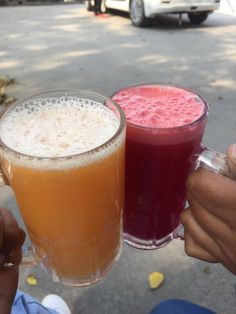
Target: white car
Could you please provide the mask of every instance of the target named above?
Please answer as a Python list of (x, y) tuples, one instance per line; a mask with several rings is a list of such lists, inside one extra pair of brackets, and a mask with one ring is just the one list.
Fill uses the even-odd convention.
[[(103, 5), (105, 10), (108, 9), (113, 9), (122, 11), (129, 12), (131, 21), (134, 26), (141, 27), (147, 26), (152, 18), (159, 14), (179, 14), (181, 22), (181, 17), (183, 13), (187, 13), (190, 21), (193, 24), (200, 24), (206, 20), (209, 14), (218, 9), (220, 5), (220, 0), (104, 0)], [(85, 2), (88, 10), (92, 10), (94, 4), (94, 0), (86, 0)]]

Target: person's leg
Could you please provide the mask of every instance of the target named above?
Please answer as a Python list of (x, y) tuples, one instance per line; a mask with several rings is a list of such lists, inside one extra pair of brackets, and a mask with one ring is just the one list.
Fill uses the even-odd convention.
[[(44, 305), (24, 292), (18, 290), (13, 303), (11, 311), (11, 314), (69, 314), (71, 313), (68, 307), (63, 300), (59, 297), (55, 295), (50, 295), (50, 296), (54, 296), (53, 301), (54, 302), (41, 302), (45, 304)], [(48, 299), (49, 296), (45, 298), (46, 299), (44, 300)]]
[(101, 4), (102, 0), (95, 0), (94, 10), (95, 14), (97, 14), (101, 13)]
[(178, 300), (172, 299), (174, 300), (167, 300), (162, 302), (155, 306), (149, 314), (216, 314), (216, 313), (210, 310), (198, 305), (182, 300)]

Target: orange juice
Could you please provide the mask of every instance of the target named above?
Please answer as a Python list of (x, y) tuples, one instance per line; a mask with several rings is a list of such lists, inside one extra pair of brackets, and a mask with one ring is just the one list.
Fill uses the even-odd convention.
[[(30, 120), (29, 125), (36, 130), (34, 135), (30, 130), (25, 115), (18, 112), (17, 118), (13, 119), (17, 134), (12, 131), (12, 139), (19, 138), (25, 134), (24, 142), (19, 141), (14, 146), (14, 150), (20, 153), (20, 158), (14, 151), (8, 150), (2, 153), (2, 168), (15, 192), (17, 201), (35, 251), (36, 257), (54, 280), (75, 285), (89, 284), (102, 278), (112, 266), (119, 255), (121, 236), (121, 230), (124, 188), (124, 130), (116, 136), (119, 120), (112, 111), (103, 105), (94, 108), (89, 104), (88, 108), (80, 107), (79, 110), (65, 104), (66, 111), (62, 114), (63, 109), (57, 110), (57, 106), (50, 108), (52, 100), (46, 111), (39, 106), (37, 113), (32, 113), (43, 118), (42, 122), (46, 131), (39, 130), (39, 125), (35, 118), (33, 126)], [(9, 147), (11, 142), (9, 139), (11, 111), (4, 119), (10, 123), (0, 123), (0, 132), (1, 140)], [(63, 141), (54, 134), (59, 120), (60, 132), (64, 130)], [(24, 117), (24, 132), (19, 135), (20, 121)], [(65, 127), (69, 121), (70, 128), (74, 128), (72, 137), (70, 130), (68, 135)], [(95, 133), (87, 126), (91, 123), (95, 124)], [(79, 120), (75, 113), (83, 116), (83, 125)], [(48, 115), (51, 125), (47, 131)], [(36, 159), (34, 155), (34, 144), (36, 153), (40, 156)], [(6, 137), (4, 132), (9, 127)], [(50, 145), (50, 150), (43, 148)], [(108, 134), (102, 136), (99, 132)], [(56, 139), (56, 144), (50, 141)], [(36, 100), (32, 106), (36, 107)], [(87, 152), (90, 146), (93, 149)], [(113, 126), (107, 126), (110, 122)], [(58, 122), (53, 124), (54, 119)], [(77, 147), (81, 146), (82, 151)]]

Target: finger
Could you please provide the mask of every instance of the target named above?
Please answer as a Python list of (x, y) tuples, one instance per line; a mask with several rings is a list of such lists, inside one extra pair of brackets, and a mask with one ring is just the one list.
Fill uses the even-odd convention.
[[(0, 209), (0, 251), (2, 256), (1, 261), (3, 263), (7, 261), (7, 256), (15, 249), (16, 251), (14, 259), (15, 261), (19, 261), (21, 257), (19, 248), (22, 244), (24, 237), (24, 233), (19, 229), (16, 221), (12, 214), (8, 210), (4, 209)], [(17, 287), (18, 281), (18, 269), (19, 268), (15, 267), (10, 269), (6, 268), (2, 268), (0, 271), (0, 304), (1, 314), (6, 314), (10, 313), (11, 307), (13, 302)]]
[(191, 192), (188, 192), (188, 199), (189, 205), (191, 209), (191, 214), (192, 214), (194, 218), (201, 227), (207, 233), (213, 238), (218, 241), (224, 240), (223, 242), (235, 241), (235, 237), (236, 235), (232, 228), (222, 220), (208, 211), (200, 205), (200, 202), (194, 198)]
[(209, 236), (198, 224), (193, 216), (190, 208), (188, 208), (182, 212), (180, 218), (181, 222), (183, 225), (185, 229), (187, 234), (190, 235), (194, 242), (199, 246), (208, 252), (209, 252), (210, 255), (215, 257), (220, 255), (220, 249), (215, 241), (209, 237)]
[(236, 263), (230, 259), (225, 254), (221, 249), (221, 248), (214, 239), (211, 238), (198, 224), (193, 216), (190, 208), (186, 209), (181, 215), (181, 221), (184, 226), (184, 227), (196, 244), (206, 251), (211, 255), (219, 262), (220, 262), (229, 270), (233, 273), (235, 274), (236, 272)]
[(197, 244), (186, 230), (185, 233), (185, 251), (188, 256), (192, 257), (197, 258), (203, 261), (214, 263), (218, 262), (216, 258)]
[(3, 236), (4, 242), (2, 246), (2, 251), (6, 256), (10, 255), (13, 249), (17, 246), (19, 239), (19, 228), (17, 222), (14, 217), (12, 213), (9, 210), (5, 209), (1, 209), (2, 217), (3, 215), (4, 225), (4, 232)]
[(3, 234), (4, 236), (4, 219), (2, 215), (1, 210), (0, 211), (0, 252), (2, 251), (2, 247), (4, 239)]
[(230, 168), (233, 173), (233, 178), (236, 179), (236, 144), (233, 144), (229, 146), (227, 150), (227, 161), (229, 164)]
[(191, 211), (192, 215), (198, 224), (218, 245), (223, 253), (230, 260), (234, 263), (236, 262), (236, 232), (230, 228), (227, 224), (210, 213), (200, 206), (197, 201), (191, 201)]
[(213, 172), (203, 169), (199, 169), (193, 172), (189, 177), (186, 184), (187, 194), (190, 192), (193, 198), (198, 201), (201, 206), (223, 221), (227, 224), (236, 229), (236, 214), (235, 216), (236, 208), (236, 181), (233, 180)]
[(0, 304), (1, 314), (9, 314), (11, 310), (12, 305), (15, 295), (17, 287), (18, 281), (18, 268), (13, 268), (15, 269), (2, 269), (0, 273), (0, 283), (1, 281), (0, 288)]
[(17, 223), (14, 217), (10, 211), (6, 209), (1, 209), (1, 213), (3, 218), (3, 223), (4, 227), (3, 234), (4, 244), (3, 242), (1, 253), (2, 258), (1, 259), (1, 264), (7, 263), (11, 263), (15, 265), (19, 265), (21, 261), (22, 255), (21, 251), (21, 247), (25, 239), (25, 232), (21, 229), (19, 228)]
[(22, 246), (25, 240), (25, 232), (21, 229), (19, 229), (18, 238), (18, 242), (17, 242), (15, 247), (11, 253), (11, 255), (8, 259), (7, 262), (9, 262), (15, 265), (19, 265), (21, 261), (22, 257)]

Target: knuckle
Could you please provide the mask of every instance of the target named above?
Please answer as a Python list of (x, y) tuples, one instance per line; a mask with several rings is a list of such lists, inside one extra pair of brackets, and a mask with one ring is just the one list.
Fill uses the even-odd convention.
[(229, 272), (232, 272), (235, 276), (236, 274), (236, 262), (235, 264), (231, 264), (233, 265), (227, 268), (231, 271)]
[(196, 179), (197, 173), (196, 175), (197, 171), (195, 171), (191, 173), (188, 177), (186, 183), (186, 187), (187, 191), (191, 191), (194, 187)]
[(188, 208), (189, 209), (185, 209), (180, 215), (180, 221), (184, 226), (188, 223), (189, 217), (189, 213), (190, 209)]
[(186, 245), (185, 247), (185, 251), (186, 255), (188, 255), (190, 257), (195, 257), (194, 253), (193, 252), (193, 251), (190, 246)]
[(227, 255), (230, 260), (230, 262), (234, 265), (235, 265), (236, 268), (236, 250), (231, 250), (233, 251), (229, 250)]
[(222, 264), (229, 270), (234, 274), (236, 274), (236, 249), (234, 249), (233, 251), (232, 246), (231, 246), (227, 249), (222, 250), (222, 257), (221, 255)]
[(193, 191), (197, 186), (201, 185), (204, 178), (205, 169), (199, 168), (198, 169), (192, 172), (188, 177), (186, 183), (186, 187), (187, 191)]
[(235, 146), (235, 143), (234, 145), (230, 145), (227, 150), (227, 160), (230, 167), (230, 169), (233, 173), (234, 177), (236, 177), (236, 160), (232, 153)]

